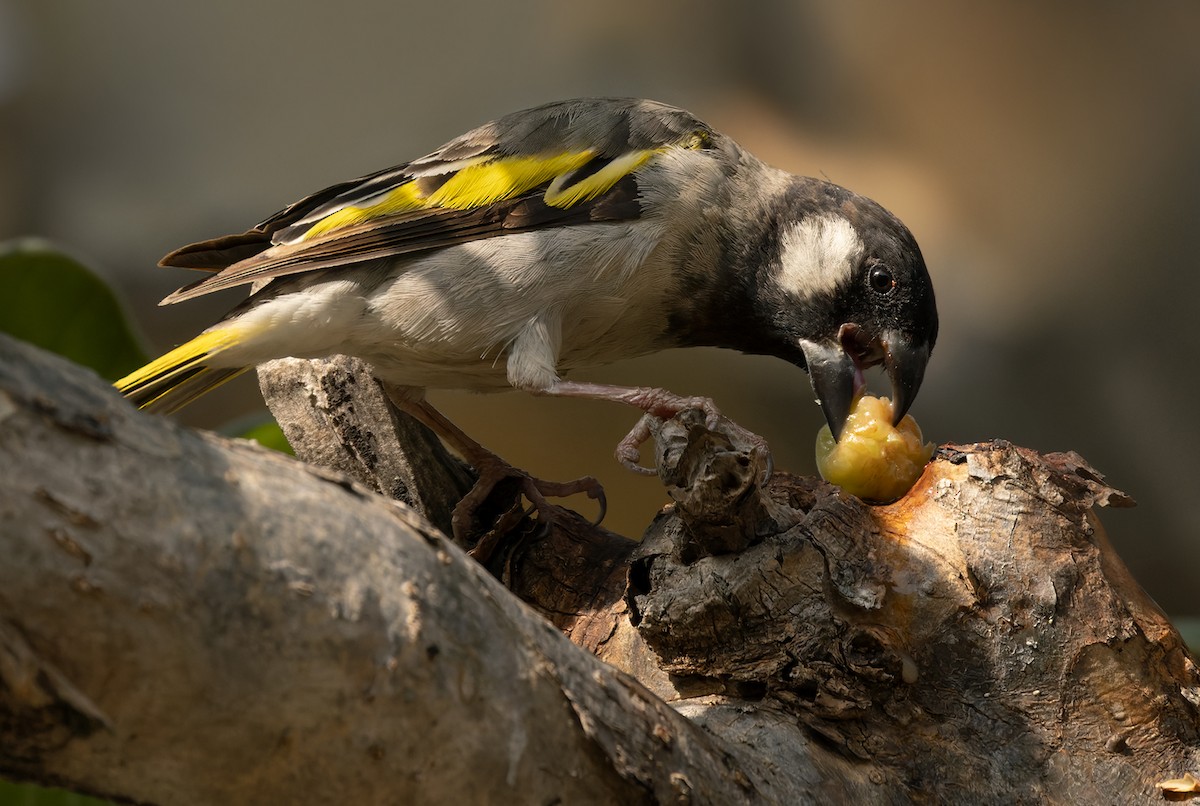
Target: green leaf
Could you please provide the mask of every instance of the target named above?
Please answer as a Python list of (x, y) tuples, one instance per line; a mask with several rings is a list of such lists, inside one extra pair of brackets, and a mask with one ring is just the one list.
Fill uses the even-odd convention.
[(277, 422), (271, 420), (241, 433), (240, 438), (245, 439), (252, 439), (262, 446), (281, 453), (285, 453), (289, 456), (295, 456), (295, 452), (288, 443), (288, 438), (283, 436), (283, 430)]
[(220, 428), (219, 433), (226, 437), (252, 440), (267, 448), (294, 456), (294, 452), (278, 424), (268, 411), (260, 411), (236, 419)]
[(106, 379), (116, 380), (147, 361), (141, 349), (115, 296), (104, 281), (77, 261), (42, 240), (21, 239), (0, 244), (0, 330), (91, 368)]
[(43, 788), (34, 785), (18, 784), (0, 781), (0, 804), (7, 806), (103, 806), (109, 802), (61, 790)]
[(1182, 617), (1176, 617), (1172, 619), (1176, 627), (1180, 632), (1185, 642), (1194, 653), (1200, 656), (1200, 616)]

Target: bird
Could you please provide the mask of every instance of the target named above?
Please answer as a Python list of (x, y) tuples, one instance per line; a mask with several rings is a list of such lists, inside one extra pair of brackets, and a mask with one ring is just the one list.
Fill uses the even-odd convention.
[(920, 387), (939, 329), (933, 285), (915, 238), (900, 220), (877, 203), (824, 179), (795, 175), (768, 165), (687, 111), (655, 101), (629, 98), (581, 98), (545, 104), (497, 118), (451, 140), (423, 157), (331, 186), (295, 202), (244, 232), (192, 243), (165, 255), (159, 265), (200, 270), (206, 275), (164, 298), (163, 306), (238, 286), (251, 286), (249, 296), (206, 331), (115, 383), (118, 390), (141, 409), (170, 413), (240, 373), (270, 359), (352, 355), (365, 361), (397, 406), (428, 426), (478, 470), (480, 480), (453, 511), (454, 537), (464, 543), (472, 512), (502, 477), (515, 476), (541, 516), (546, 497), (585, 492), (603, 503), (603, 492), (591, 476), (565, 483), (544, 482), (518, 470), (468, 436), (427, 402), (425, 389), (447, 388), (489, 392), (516, 388), (538, 395), (609, 400), (637, 408), (644, 417), (618, 445), (616, 458), (635, 470), (648, 417), (670, 418), (686, 408), (702, 408), (710, 422), (720, 414), (714, 402), (652, 387), (624, 387), (568, 379), (575, 371), (672, 348), (706, 346), (776, 357), (805, 370), (833, 436), (838, 439), (869, 368), (882, 364), (891, 383), (895, 423), (908, 411)]

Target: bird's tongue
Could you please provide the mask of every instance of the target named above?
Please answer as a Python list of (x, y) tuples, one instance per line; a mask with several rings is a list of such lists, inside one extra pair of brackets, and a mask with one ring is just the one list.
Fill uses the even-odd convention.
[(859, 327), (852, 323), (845, 323), (839, 330), (838, 338), (844, 352), (852, 359), (854, 367), (853, 388), (852, 400), (856, 401), (865, 393), (867, 384), (865, 379), (864, 370), (869, 366), (874, 364), (868, 363), (873, 350), (873, 346)]
[(855, 403), (865, 392), (867, 387), (862, 364), (857, 360), (855, 360), (855, 368), (853, 386), (854, 389), (852, 399)]

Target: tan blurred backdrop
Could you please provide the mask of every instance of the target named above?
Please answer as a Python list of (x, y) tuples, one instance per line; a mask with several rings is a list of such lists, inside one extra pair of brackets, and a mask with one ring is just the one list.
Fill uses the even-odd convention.
[[(914, 412), (931, 440), (965, 442), (1000, 437), (1041, 450), (1076, 449), (1140, 504), (1102, 517), (1138, 578), (1173, 614), (1200, 614), (1200, 510), (1195, 505), (1200, 448), (1194, 356), (1200, 257), (1191, 239), (1200, 227), (1200, 5), (1184, 3), (739, 2), (394, 2), (82, 0), (0, 0), (0, 238), (32, 233), (52, 238), (116, 283), (155, 352), (185, 340), (237, 302), (238, 294), (162, 309), (154, 302), (189, 279), (189, 272), (153, 268), (160, 255), (184, 242), (243, 229), (311, 190), (423, 154), (465, 129), (508, 111), (558, 98), (587, 95), (647, 96), (687, 107), (768, 161), (796, 172), (822, 176), (876, 198), (908, 223), (923, 246), (940, 301), (942, 333)], [(657, 480), (632, 476), (614, 463), (610, 451), (636, 415), (598, 403), (438, 393), (434, 397), (464, 428), (517, 464), (550, 479), (593, 473), (609, 488), (611, 527), (636, 537), (665, 498)], [(769, 437), (780, 468), (812, 473), (812, 440), (821, 420), (805, 374), (778, 361), (694, 350), (614, 365), (589, 377), (711, 395), (733, 418)], [(262, 408), (253, 381), (245, 381), (186, 411), (184, 421), (213, 428)]]

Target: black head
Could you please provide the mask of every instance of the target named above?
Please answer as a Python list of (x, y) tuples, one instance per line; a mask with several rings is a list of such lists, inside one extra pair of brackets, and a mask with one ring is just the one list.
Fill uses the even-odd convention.
[(789, 195), (788, 211), (776, 226), (778, 262), (765, 270), (773, 274), (774, 327), (791, 345), (798, 345), (819, 401), (835, 438), (839, 437), (854, 400), (864, 387), (863, 369), (883, 363), (892, 383), (896, 424), (906, 414), (918, 391), (937, 335), (938, 323), (934, 293), (922, 255), (910, 231), (894, 216), (874, 202), (826, 182), (806, 178), (798, 181)]

